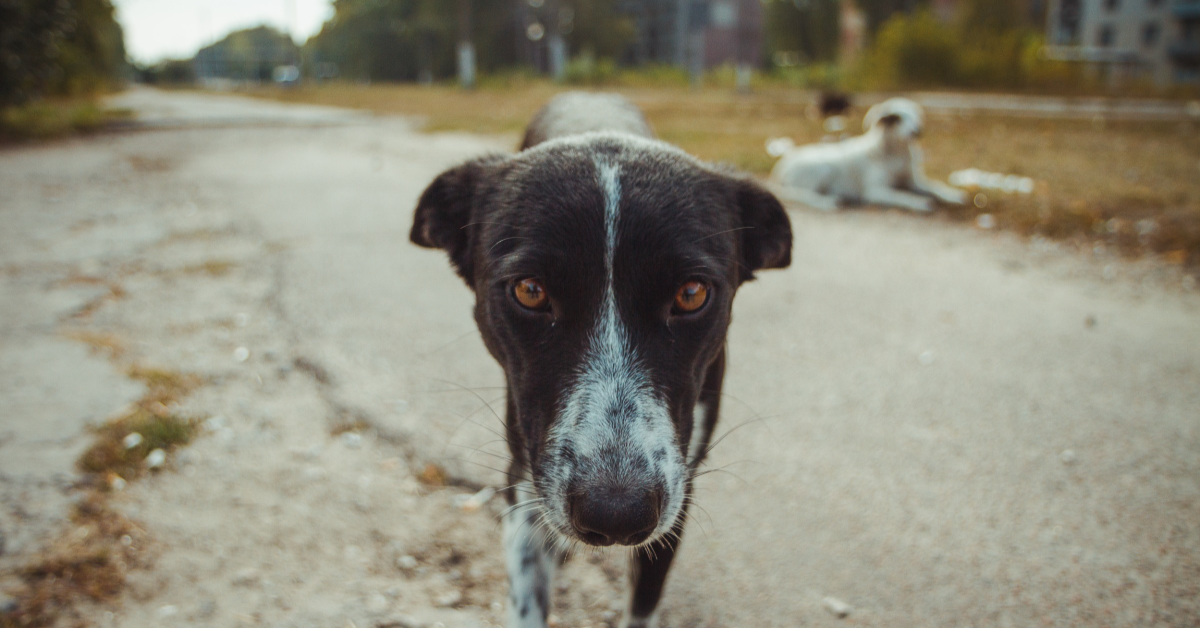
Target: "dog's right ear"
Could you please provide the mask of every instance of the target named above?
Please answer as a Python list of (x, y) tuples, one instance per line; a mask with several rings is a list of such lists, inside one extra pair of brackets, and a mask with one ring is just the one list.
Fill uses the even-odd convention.
[(865, 116), (863, 124), (864, 131), (868, 131), (876, 125), (881, 125), (886, 128), (894, 126), (901, 121), (901, 116), (897, 113), (884, 113), (885, 109), (879, 105), (876, 105), (871, 108)]
[(497, 166), (507, 160), (506, 156), (497, 154), (475, 159), (443, 172), (422, 193), (415, 211), (410, 237), (413, 243), (423, 247), (443, 249), (447, 252), (456, 271), (468, 284), (472, 286), (473, 276), (472, 254), (470, 250), (472, 217), (480, 194), (496, 172)]

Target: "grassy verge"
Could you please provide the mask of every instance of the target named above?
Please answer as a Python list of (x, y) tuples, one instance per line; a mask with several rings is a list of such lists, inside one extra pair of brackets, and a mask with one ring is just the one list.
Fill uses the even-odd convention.
[(114, 122), (130, 118), (132, 112), (119, 109), (107, 109), (89, 100), (70, 100), (66, 101), (43, 101), (20, 106), (11, 106), (0, 109), (0, 143), (11, 143), (49, 139), (98, 131)]
[[(77, 461), (77, 466), (85, 475), (81, 495), (71, 513), (69, 524), (50, 545), (17, 572), (23, 586), (15, 594), (15, 606), (0, 612), (0, 628), (18, 628), (91, 625), (81, 605), (113, 602), (122, 594), (128, 571), (149, 565), (152, 543), (148, 533), (108, 505), (113, 491), (163, 465), (166, 453), (190, 442), (197, 428), (197, 421), (179, 414), (177, 402), (203, 383), (199, 376), (136, 366), (128, 368), (127, 375), (146, 384), (147, 392), (124, 412), (93, 430), (94, 442)], [(114, 342), (104, 341), (90, 345), (110, 351), (114, 359), (119, 353)], [(164, 452), (161, 460), (154, 460), (156, 450)]]
[[(1079, 120), (1038, 120), (990, 115), (932, 116), (923, 142), (929, 174), (944, 180), (952, 171), (969, 168), (1033, 177), (1038, 182), (1034, 194), (1024, 195), (979, 191), (979, 206), (940, 209), (936, 215), (971, 222), (986, 212), (992, 218), (981, 222), (1027, 235), (1070, 241), (1082, 246), (1109, 248), (1127, 255), (1161, 254), (1166, 261), (1200, 271), (1200, 129), (1195, 122), (1126, 122)], [(742, 96), (727, 88), (692, 89), (677, 87), (615, 87), (642, 107), (659, 136), (704, 159), (729, 163), (763, 177), (775, 162), (763, 149), (766, 139), (785, 135), (800, 143), (819, 141), (825, 134), (821, 121), (804, 116), (812, 96), (792, 89), (767, 85)], [(279, 100), (347, 107), (420, 117), (428, 130), (518, 134), (536, 110), (563, 87), (532, 81), (518, 84), (491, 86), (466, 93), (451, 86), (382, 85), (333, 85), (284, 90), (263, 89), (253, 95)], [(850, 112), (850, 132), (864, 111)]]

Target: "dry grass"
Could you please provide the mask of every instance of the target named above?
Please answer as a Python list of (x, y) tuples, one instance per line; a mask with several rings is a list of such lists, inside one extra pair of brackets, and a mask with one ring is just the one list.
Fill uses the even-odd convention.
[[(96, 485), (106, 489), (117, 476), (125, 481), (132, 480), (145, 472), (144, 461), (148, 454), (157, 448), (169, 451), (190, 441), (196, 431), (196, 421), (179, 415), (176, 406), (178, 401), (200, 385), (202, 381), (199, 377), (160, 369), (133, 367), (127, 373), (131, 378), (143, 381), (148, 389), (142, 398), (119, 416), (94, 429), (95, 442), (85, 451), (77, 462), (78, 470), (91, 475)], [(140, 442), (128, 447), (124, 439), (134, 432), (141, 436)]]
[[(1039, 181), (1035, 194), (1024, 196), (987, 193), (987, 206), (939, 210), (938, 215), (972, 221), (980, 212), (993, 214), (997, 226), (1026, 234), (1093, 244), (1100, 241), (1128, 255), (1159, 253), (1168, 261), (1200, 269), (1200, 130), (1194, 122), (1101, 122), (1069, 120), (1036, 120), (995, 116), (935, 116), (930, 119), (924, 143), (930, 175), (945, 179), (951, 171), (968, 168), (1029, 176)], [(821, 122), (804, 117), (812, 96), (798, 91), (771, 86), (743, 96), (729, 89), (617, 88), (640, 106), (660, 137), (703, 159), (728, 163), (757, 175), (766, 175), (775, 161), (763, 149), (766, 139), (785, 135), (800, 143), (819, 141), (824, 134)], [(533, 82), (516, 87), (498, 87), (466, 92), (447, 86), (386, 85), (382, 86), (335, 85), (283, 91), (263, 90), (256, 95), (287, 101), (350, 107), (423, 118), (427, 130), (518, 134), (536, 110), (563, 87)], [(862, 118), (862, 110), (851, 112), (851, 120)]]
[(85, 626), (90, 624), (77, 606), (83, 602), (108, 602), (119, 596), (124, 586), (127, 570), (145, 565), (149, 558), (149, 541), (144, 531), (108, 506), (105, 497), (95, 492), (88, 494), (77, 503), (71, 515), (71, 523), (55, 542), (18, 572), (23, 586), (16, 594), (16, 608), (0, 616), (0, 628), (32, 628), (50, 626)]
[(92, 352), (105, 355), (111, 359), (121, 358), (126, 349), (126, 343), (121, 337), (115, 334), (82, 329), (71, 329), (62, 332), (63, 336), (69, 339), (81, 342), (88, 346)]

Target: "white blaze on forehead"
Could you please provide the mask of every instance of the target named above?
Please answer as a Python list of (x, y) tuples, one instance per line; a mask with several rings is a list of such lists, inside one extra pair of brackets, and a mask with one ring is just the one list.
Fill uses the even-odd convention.
[(599, 157), (596, 161), (598, 181), (604, 200), (605, 252), (605, 282), (603, 297), (589, 340), (589, 346), (573, 385), (567, 390), (562, 411), (550, 433), (548, 451), (555, 462), (545, 469), (547, 477), (542, 481), (549, 518), (566, 526), (565, 496), (574, 468), (552, 455), (569, 447), (589, 472), (603, 473), (603, 480), (626, 483), (634, 487), (662, 486), (666, 499), (658, 533), (666, 533), (682, 506), (686, 469), (675, 441), (675, 429), (665, 402), (654, 392), (650, 380), (633, 347), (617, 306), (613, 275), (620, 214), (621, 187), (619, 166)]

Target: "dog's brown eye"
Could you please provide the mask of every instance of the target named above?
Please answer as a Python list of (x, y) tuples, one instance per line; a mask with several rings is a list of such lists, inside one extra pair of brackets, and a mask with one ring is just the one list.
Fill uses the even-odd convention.
[(549, 298), (542, 284), (534, 279), (528, 278), (517, 282), (514, 286), (513, 291), (514, 297), (520, 305), (531, 310), (545, 310), (549, 303)]
[(678, 290), (675, 296), (673, 309), (675, 313), (680, 314), (692, 313), (701, 309), (706, 303), (708, 299), (708, 288), (704, 283), (697, 281), (689, 281), (681, 286)]

